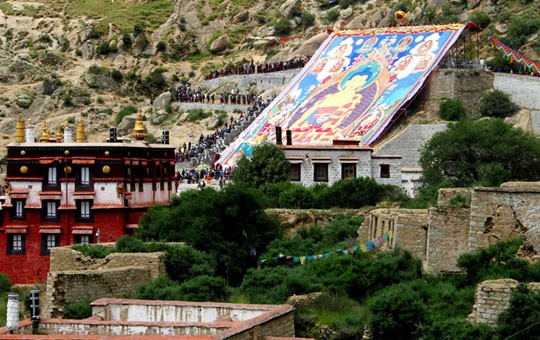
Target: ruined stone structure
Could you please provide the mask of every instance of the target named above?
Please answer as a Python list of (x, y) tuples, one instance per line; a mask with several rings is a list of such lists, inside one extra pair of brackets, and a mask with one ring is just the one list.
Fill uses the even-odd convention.
[[(499, 279), (497, 280), (490, 280), (482, 282), (477, 286), (475, 294), (475, 302), (472, 313), (468, 317), (469, 321), (474, 324), (486, 324), (490, 326), (496, 326), (497, 320), (500, 315), (509, 305), (509, 304), (513, 290), (518, 286), (519, 282), (512, 279)], [(540, 291), (540, 283), (536, 282), (537, 283), (529, 283), (527, 287), (533, 291)]]
[(46, 294), (42, 301), (42, 318), (57, 318), (62, 317), (65, 306), (76, 302), (93, 300), (106, 297), (124, 297), (133, 295), (140, 284), (167, 274), (164, 262), (165, 257), (164, 253), (113, 253), (102, 259), (93, 259), (85, 256), (78, 252), (66, 247), (52, 249), (51, 255), (51, 270), (47, 276)]
[(389, 244), (392, 248), (396, 246), (409, 250), (422, 261), (424, 270), (433, 273), (458, 271), (457, 260), (460, 255), (489, 245), (500, 240), (507, 240), (522, 237), (532, 255), (537, 254), (540, 248), (540, 239), (538, 221), (540, 217), (540, 183), (508, 182), (497, 188), (478, 187), (471, 189), (460, 188), (444, 189), (439, 190), (438, 205), (427, 210), (381, 209), (370, 212), (358, 232), (360, 240), (368, 240), (381, 236), (388, 231), (393, 231), (393, 238)]
[[(176, 339), (236, 339), (240, 340), (263, 339), (270, 337), (294, 338), (294, 308), (289, 305), (254, 305), (204, 302), (159, 301), (120, 299), (109, 299), (105, 298), (92, 302), (92, 317), (82, 320), (46, 319), (41, 320), (37, 330), (40, 335), (39, 339), (57, 339), (60, 333), (65, 339), (85, 336), (84, 339), (135, 339), (139, 340)], [(36, 338), (31, 336), (32, 332), (32, 323), (28, 319), (20, 322), (17, 339)], [(7, 328), (1, 328), (0, 334), (8, 334)]]

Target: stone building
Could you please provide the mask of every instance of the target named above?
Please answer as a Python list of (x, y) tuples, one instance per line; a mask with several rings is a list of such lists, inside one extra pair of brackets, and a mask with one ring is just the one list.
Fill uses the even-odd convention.
[(277, 145), (283, 150), (290, 165), (290, 176), (291, 181), (300, 183), (306, 186), (311, 186), (318, 183), (322, 183), (330, 185), (342, 179), (365, 177), (373, 178), (377, 182), (381, 184), (391, 184), (399, 186), (401, 182), (401, 156), (386, 155), (373, 155), (373, 149), (367, 146), (359, 145), (359, 141), (334, 141), (332, 146), (298, 145)]
[(144, 141), (144, 127), (140, 112), (131, 139), (118, 142), (113, 132), (109, 143), (85, 143), (84, 125), (78, 123), (75, 141), (71, 127), (59, 128), (55, 136), (44, 124), (39, 142), (35, 142), (34, 126), (18, 120), (16, 141), (7, 146), (7, 161), (6, 194), (0, 214), (0, 248), (4, 249), (0, 254), (0, 267), (15, 284), (43, 283), (49, 270), (49, 255), (52, 248), (77, 243), (86, 244), (91, 243), (112, 242), (137, 228), (139, 219), (149, 207), (157, 203), (167, 204), (176, 189), (174, 173), (175, 152), (172, 146), (165, 144), (149, 144)]
[(382, 236), (385, 232), (392, 231), (394, 237), (388, 246), (392, 247), (398, 246), (410, 251), (423, 261), (423, 267), (426, 272), (434, 273), (459, 271), (457, 260), (460, 255), (494, 243), (501, 240), (509, 240), (522, 237), (530, 254), (538, 254), (540, 250), (540, 237), (538, 221), (540, 217), (540, 182), (511, 182), (502, 184), (499, 188), (476, 187), (471, 189), (463, 188), (440, 189), (437, 206), (426, 210), (396, 209), (380, 209), (371, 211), (357, 233), (362, 241)]

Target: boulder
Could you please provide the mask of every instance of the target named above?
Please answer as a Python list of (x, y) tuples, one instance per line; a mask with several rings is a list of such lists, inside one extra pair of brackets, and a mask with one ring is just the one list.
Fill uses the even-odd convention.
[(137, 114), (132, 114), (124, 117), (120, 123), (117, 127), (117, 132), (119, 136), (127, 135), (131, 129), (133, 129), (137, 118)]
[(166, 92), (161, 94), (156, 98), (155, 98), (152, 104), (155, 111), (164, 110), (167, 106), (167, 105), (171, 103), (172, 98), (172, 94), (170, 92)]
[(287, 0), (280, 6), (279, 11), (283, 16), (287, 18), (291, 18), (296, 12), (300, 5), (300, 1), (298, 0)]
[(224, 35), (222, 35), (213, 41), (209, 49), (211, 53), (219, 53), (224, 51), (227, 47), (228, 42), (229, 40), (228, 36)]
[(247, 9), (240, 12), (236, 15), (234, 17), (233, 21), (236, 23), (241, 23), (247, 21), (249, 18), (249, 12)]
[(85, 43), (91, 36), (93, 32), (94, 28), (94, 26), (92, 25), (85, 25), (84, 27), (79, 34), (79, 42), (81, 43)]
[(204, 122), (208, 130), (215, 130), (220, 127), (220, 122), (217, 116), (215, 115), (212, 116), (206, 119), (206, 121)]
[(10, 118), (6, 118), (8, 119), (3, 119), (2, 123), (0, 127), (0, 133), (10, 135), (15, 133), (16, 127), (16, 119)]
[(339, 16), (343, 19), (346, 19), (350, 17), (353, 13), (353, 11), (352, 6), (350, 6), (345, 9), (344, 9), (339, 12)]
[(144, 33), (140, 32), (135, 38), (133, 42), (132, 48), (134, 56), (141, 56), (145, 50), (148, 45), (148, 40)]
[(168, 115), (164, 110), (158, 110), (160, 111), (155, 110), (151, 117), (151, 123), (157, 125), (161, 124), (167, 119)]
[(92, 59), (94, 55), (95, 49), (95, 47), (93, 43), (89, 41), (88, 41), (81, 45), (82, 46), (78, 49), (81, 53), (81, 57), (84, 59)]

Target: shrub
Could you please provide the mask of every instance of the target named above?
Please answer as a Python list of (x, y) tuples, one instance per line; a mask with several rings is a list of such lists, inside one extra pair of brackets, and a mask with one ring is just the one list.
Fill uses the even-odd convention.
[(439, 116), (443, 119), (449, 121), (457, 121), (464, 117), (465, 117), (465, 108), (460, 100), (456, 99), (445, 98), (440, 102), (439, 109)]
[(289, 189), (282, 192), (279, 196), (279, 206), (286, 208), (292, 208), (305, 209), (313, 207), (314, 203), (314, 195), (312, 191), (308, 188), (300, 184), (298, 184), (293, 186)]
[(182, 300), (183, 295), (180, 289), (180, 285), (167, 277), (160, 277), (154, 280), (146, 282), (138, 287), (135, 299), (156, 300)]
[(514, 291), (511, 298), (509, 306), (498, 318), (497, 332), (501, 339), (509, 339), (519, 334), (519, 339), (534, 339), (538, 338), (540, 319), (540, 293), (531, 291), (525, 284), (520, 284)]
[(111, 78), (117, 82), (121, 82), (123, 80), (123, 76), (122, 72), (116, 69), (113, 69), (111, 73)]
[(83, 300), (85, 301), (81, 301), (69, 304), (64, 307), (64, 313), (63, 317), (66, 319), (76, 319), (81, 320), (92, 316), (92, 308), (90, 304), (92, 302), (88, 300)]
[(288, 35), (291, 31), (291, 25), (289, 19), (285, 18), (280, 18), (282, 19), (277, 20), (274, 25), (275, 34), (281, 36)]
[(159, 41), (156, 46), (157, 53), (158, 52), (165, 52), (167, 50), (167, 46), (165, 42), (161, 41)]
[(114, 249), (110, 247), (106, 247), (101, 245), (89, 245), (77, 244), (72, 246), (72, 249), (78, 251), (82, 253), (86, 256), (93, 258), (104, 258), (110, 254), (114, 252)]
[(471, 15), (469, 20), (477, 24), (481, 29), (485, 29), (491, 22), (491, 19), (489, 15), (482, 11), (474, 11)]
[(339, 10), (337, 9), (332, 9), (327, 12), (327, 16), (326, 17), (329, 22), (335, 22), (339, 17)]
[(302, 24), (302, 25), (306, 28), (313, 26), (315, 22), (315, 15), (312, 13), (306, 12), (302, 12), (301, 16)]
[(200, 251), (188, 246), (178, 246), (176, 247), (171, 247), (167, 252), (166, 266), (168, 275), (171, 279), (181, 283), (200, 275), (214, 275), (216, 264), (213, 258), (205, 252)]
[(115, 118), (115, 125), (119, 125), (123, 118), (126, 116), (137, 112), (137, 108), (133, 106), (130, 105), (121, 109), (117, 114)]
[(187, 116), (188, 121), (193, 122), (194, 122), (207, 118), (211, 116), (211, 112), (207, 111), (205, 111), (202, 109), (191, 109), (189, 110), (188, 111), (188, 118)]
[(191, 279), (180, 285), (179, 290), (182, 296), (182, 300), (193, 301), (225, 301), (229, 294), (229, 288), (225, 280), (220, 277), (214, 277), (203, 275)]
[(7, 274), (2, 274), (4, 273), (0, 274), (0, 293), (8, 293), (11, 289), (12, 287), (12, 283), (9, 278)]
[(110, 53), (111, 51), (110, 47), (110, 43), (107, 41), (102, 41), (104, 42), (100, 43), (96, 49), (96, 53), (99, 55), (106, 55)]
[(494, 90), (486, 93), (480, 98), (479, 103), (479, 110), (481, 115), (483, 116), (499, 118), (503, 118), (512, 114), (516, 109), (509, 96), (509, 95), (499, 90)]

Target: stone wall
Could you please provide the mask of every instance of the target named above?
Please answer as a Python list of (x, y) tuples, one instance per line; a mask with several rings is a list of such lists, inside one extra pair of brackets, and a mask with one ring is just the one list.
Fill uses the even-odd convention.
[(42, 301), (42, 318), (51, 318), (62, 317), (65, 305), (81, 301), (90, 301), (104, 297), (129, 297), (133, 295), (140, 284), (166, 274), (164, 253), (113, 253), (103, 259), (93, 259), (85, 256), (67, 247), (61, 247), (52, 249), (50, 258), (51, 268), (47, 278), (46, 293)]
[(457, 260), (460, 255), (468, 251), (469, 217), (471, 213), (469, 208), (439, 207), (429, 209), (429, 217), (427, 238), (426, 255), (424, 266), (424, 270), (428, 272), (454, 272), (459, 271), (457, 264)]
[(427, 229), (428, 211), (423, 209), (377, 209), (369, 212), (364, 222), (360, 227), (358, 231), (359, 240), (363, 242), (381, 237), (385, 233), (390, 231), (394, 234), (387, 245), (392, 248), (397, 246), (409, 251), (416, 257), (422, 260), (425, 260)]
[[(475, 292), (475, 302), (472, 313), (468, 317), (469, 321), (474, 324), (486, 324), (490, 326), (496, 326), (498, 318), (503, 311), (508, 307), (514, 289), (518, 286), (519, 282), (511, 279), (486, 280), (478, 285)], [(528, 285), (529, 289), (536, 291), (540, 290), (540, 283), (529, 283)]]

